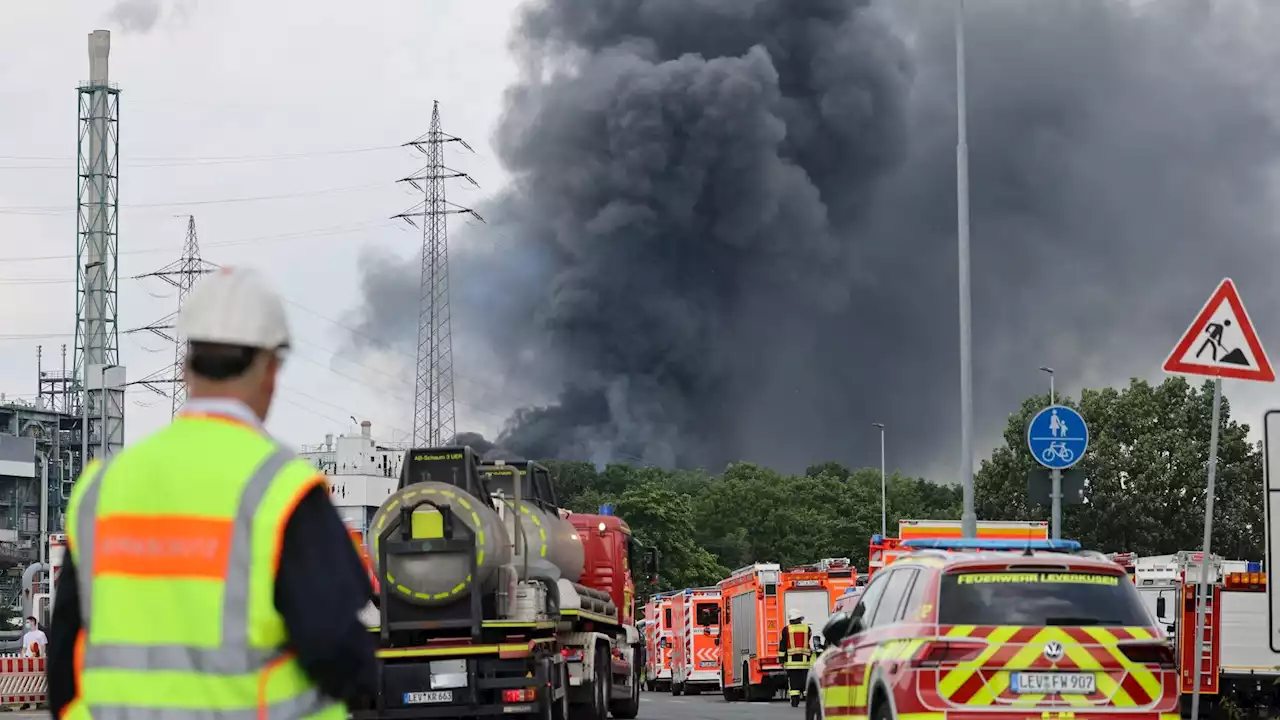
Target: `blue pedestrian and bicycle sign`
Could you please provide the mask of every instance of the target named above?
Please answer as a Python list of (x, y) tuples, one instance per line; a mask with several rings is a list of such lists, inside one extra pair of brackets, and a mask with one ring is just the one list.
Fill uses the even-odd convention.
[(1082, 416), (1071, 408), (1060, 405), (1052, 405), (1041, 410), (1032, 420), (1028, 429), (1028, 448), (1038, 463), (1051, 470), (1063, 470), (1071, 467), (1083, 457), (1087, 449), (1089, 440), (1088, 429)]

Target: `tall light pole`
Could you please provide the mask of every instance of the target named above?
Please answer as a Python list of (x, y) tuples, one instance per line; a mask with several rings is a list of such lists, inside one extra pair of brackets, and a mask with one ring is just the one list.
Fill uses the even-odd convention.
[(887, 537), (887, 490), (885, 452), (885, 425), (881, 423), (873, 423), (872, 425), (880, 430), (881, 479), (882, 481), (882, 524), (881, 537)]
[(1056, 396), (1054, 382), (1054, 369), (1046, 366), (1042, 366), (1038, 369), (1049, 375), (1050, 387), (1050, 404), (1052, 405), (1056, 404)]
[[(1058, 540), (1061, 536), (1062, 488), (1062, 471), (1056, 468), (1051, 470), (1051, 539)], [(1042, 365), (1039, 369), (1049, 375), (1050, 385), (1050, 405), (1056, 405), (1056, 394), (1054, 384), (1055, 377), (1053, 368)]]
[(957, 194), (960, 354), (961, 458), (960, 465), (963, 495), (962, 534), (964, 538), (977, 538), (977, 521), (974, 502), (972, 430), (972, 390), (969, 207), (967, 129), (967, 97), (965, 79), (964, 0), (957, 0), (955, 16), (955, 40), (957, 87)]

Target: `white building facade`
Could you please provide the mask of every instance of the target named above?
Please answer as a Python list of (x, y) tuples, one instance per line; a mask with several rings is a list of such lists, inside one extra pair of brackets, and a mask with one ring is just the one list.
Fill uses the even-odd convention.
[(303, 447), (299, 455), (311, 462), (329, 478), (331, 500), (349, 526), (364, 532), (377, 509), (396, 489), (406, 446), (376, 442), (372, 436), (371, 423), (367, 420), (360, 423), (360, 432), (336, 436), (327, 435), (323, 445)]

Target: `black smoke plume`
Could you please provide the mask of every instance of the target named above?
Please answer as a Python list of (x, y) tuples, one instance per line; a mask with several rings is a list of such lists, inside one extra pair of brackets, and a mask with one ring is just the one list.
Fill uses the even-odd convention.
[[(890, 465), (952, 479), (959, 438), (955, 217), (955, 78), (952, 4), (935, 0), (544, 0), (525, 7), (512, 45), (526, 74), (508, 93), (494, 147), (515, 181), (489, 204), (492, 227), (461, 233), (454, 244), (455, 335), (471, 339), (473, 351), (459, 353), (458, 372), (501, 387), (560, 393), (558, 401), (517, 409), (496, 441), (522, 455), (710, 466), (744, 458), (793, 469), (826, 457), (871, 464), (879, 443), (871, 422), (888, 425)], [(1266, 31), (1278, 29), (1270, 6), (1247, 1), (981, 0), (968, 2), (975, 406), (979, 440), (989, 445), (1021, 398), (1043, 390), (1038, 365), (1054, 365), (1062, 389), (1156, 374), (1165, 353), (1220, 276), (1236, 277), (1256, 318), (1276, 306), (1269, 281), (1276, 258), (1270, 175), (1279, 151)], [(358, 314), (362, 332), (412, 343), (417, 293), (413, 264), (369, 261), (364, 265), (366, 302)], [(482, 402), (488, 413), (523, 404), (509, 394)]]

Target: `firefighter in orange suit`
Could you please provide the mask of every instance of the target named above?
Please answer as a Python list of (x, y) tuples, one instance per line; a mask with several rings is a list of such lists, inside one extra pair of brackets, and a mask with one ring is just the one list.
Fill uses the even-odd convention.
[(808, 672), (812, 661), (811, 630), (804, 622), (803, 614), (799, 610), (793, 609), (788, 612), (788, 625), (784, 628), (779, 646), (780, 660), (787, 674), (789, 699), (793, 707), (798, 706), (804, 697)]

